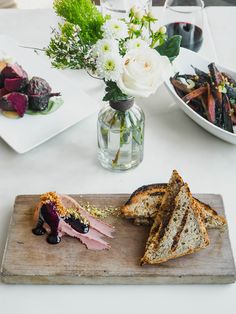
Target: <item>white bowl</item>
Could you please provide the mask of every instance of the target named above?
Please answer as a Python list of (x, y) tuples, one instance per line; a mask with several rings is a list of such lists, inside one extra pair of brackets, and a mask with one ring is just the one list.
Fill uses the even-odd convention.
[[(166, 79), (165, 84), (175, 100), (177, 105), (193, 120), (208, 132), (225, 141), (236, 145), (236, 134), (226, 131), (216, 126), (205, 119), (198, 114), (185, 103), (177, 94), (174, 88), (169, 79)], [(198, 54), (182, 47), (180, 54), (176, 60), (174, 64), (174, 68), (175, 72), (180, 72), (180, 74), (191, 74), (195, 73), (191, 65), (209, 73), (207, 65), (215, 60), (208, 60), (202, 57)], [(217, 68), (222, 71), (228, 74), (233, 78), (236, 79), (236, 73), (232, 71), (227, 68), (223, 67), (216, 63)], [(234, 127), (235, 133), (236, 131)]]

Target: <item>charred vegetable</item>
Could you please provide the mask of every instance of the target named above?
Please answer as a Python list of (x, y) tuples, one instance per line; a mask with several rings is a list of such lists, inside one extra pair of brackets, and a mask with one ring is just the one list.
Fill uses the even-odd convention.
[(233, 127), (236, 123), (236, 84), (235, 80), (225, 73), (219, 71), (214, 63), (208, 64), (209, 74), (197, 68), (193, 67), (195, 74), (180, 74), (178, 73), (172, 78), (170, 80), (175, 89), (176, 93), (195, 111), (210, 122), (227, 131), (233, 133)]

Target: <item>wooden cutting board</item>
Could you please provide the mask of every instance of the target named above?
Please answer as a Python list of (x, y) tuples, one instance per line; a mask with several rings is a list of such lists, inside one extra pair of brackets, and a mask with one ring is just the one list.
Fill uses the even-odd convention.
[[(76, 238), (64, 237), (59, 245), (51, 245), (46, 242), (46, 236), (36, 236), (32, 234), (34, 205), (39, 201), (39, 195), (22, 195), (17, 196), (11, 221), (1, 271), (2, 281), (6, 283), (35, 284), (155, 284), (212, 283), (219, 284), (235, 282), (235, 268), (228, 231), (208, 230), (211, 243), (206, 249), (187, 256), (178, 258), (156, 266), (146, 265), (141, 267), (138, 262), (143, 254), (146, 240), (148, 236), (149, 227), (135, 226), (129, 221), (116, 217), (111, 217), (107, 220), (116, 227), (115, 238), (108, 240), (112, 247), (110, 251), (89, 251)], [(88, 202), (100, 207), (105, 205), (112, 206), (120, 206), (128, 199), (128, 195), (124, 194), (106, 195), (71, 195), (79, 202)], [(223, 201), (220, 195), (208, 194), (199, 194), (195, 197), (209, 204), (220, 213), (224, 215)]]

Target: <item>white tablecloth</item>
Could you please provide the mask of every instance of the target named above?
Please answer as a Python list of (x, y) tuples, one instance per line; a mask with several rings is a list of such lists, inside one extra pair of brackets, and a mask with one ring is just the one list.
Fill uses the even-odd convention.
[[(174, 103), (162, 86), (154, 97), (142, 102), (146, 117), (145, 157), (143, 163), (136, 169), (122, 173), (113, 173), (100, 168), (96, 158), (96, 114), (90, 117), (39, 147), (24, 155), (17, 155), (0, 139), (0, 260), (3, 252), (14, 199), (17, 194), (36, 194), (51, 190), (66, 193), (89, 193), (130, 192), (144, 184), (167, 181), (172, 169), (177, 168), (195, 193), (219, 193), (223, 195), (233, 250), (236, 255), (236, 206), (235, 197), (236, 147), (220, 140), (207, 133), (186, 116)], [(236, 313), (236, 285), (214, 286), (84, 286), (15, 286), (0, 284), (0, 313), (5, 314), (58, 313), (83, 313), (109, 314), (132, 313), (179, 313), (183, 314), (206, 313)], [(12, 36), (23, 44), (39, 47), (46, 45), (49, 37), (50, 25), (55, 25), (56, 20), (51, 10), (21, 11), (14, 10), (8, 11), (0, 10), (0, 32)], [(220, 7), (206, 10), (219, 61), (236, 70), (235, 44), (236, 8)], [(66, 75), (77, 76), (68, 70)]]

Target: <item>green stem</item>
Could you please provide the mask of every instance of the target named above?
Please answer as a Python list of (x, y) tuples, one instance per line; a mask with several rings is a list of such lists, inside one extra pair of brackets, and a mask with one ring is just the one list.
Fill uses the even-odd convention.
[[(131, 113), (129, 113), (130, 123), (131, 121), (132, 127), (132, 128), (136, 130), (136, 132), (140, 133), (142, 131), (140, 130), (139, 130), (132, 117)], [(141, 145), (143, 141), (143, 137), (142, 135), (140, 141), (137, 139), (134, 132), (132, 132), (132, 137), (135, 142), (139, 145)]]
[(115, 158), (116, 159), (112, 160), (112, 164), (113, 166), (117, 165), (120, 153), (120, 148), (119, 148), (115, 156)]
[(121, 112), (118, 112), (117, 114), (119, 118), (120, 116), (121, 121), (120, 128), (120, 145), (118, 150), (116, 154), (114, 159), (112, 161), (113, 166), (117, 165), (120, 155), (120, 151), (122, 146), (123, 146), (124, 142), (124, 138), (125, 124), (125, 113)]

